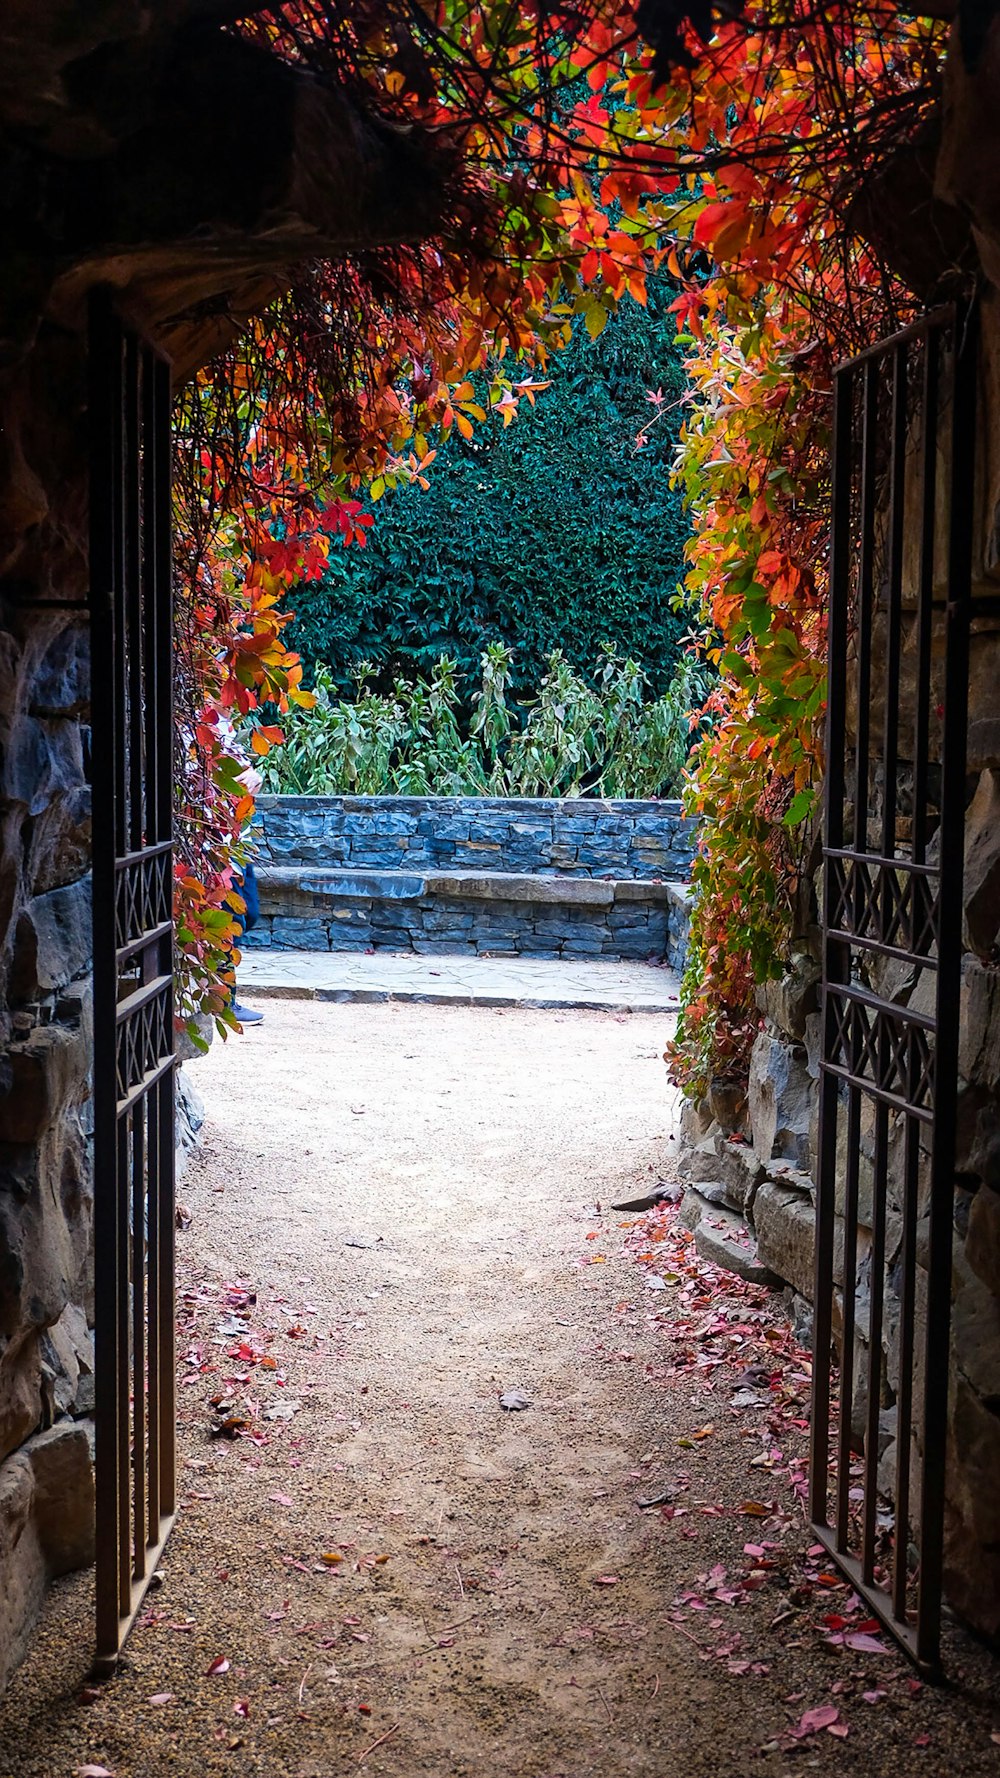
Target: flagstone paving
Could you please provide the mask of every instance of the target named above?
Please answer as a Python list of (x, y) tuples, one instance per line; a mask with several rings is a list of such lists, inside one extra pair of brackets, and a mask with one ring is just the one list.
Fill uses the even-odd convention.
[(263, 996), (363, 1002), (400, 1001), (480, 1006), (676, 1013), (678, 1005), (678, 978), (669, 968), (656, 964), (603, 961), (548, 960), (521, 956), (416, 955), (385, 952), (248, 951), (244, 953), (239, 972), (239, 997), (249, 1005)]

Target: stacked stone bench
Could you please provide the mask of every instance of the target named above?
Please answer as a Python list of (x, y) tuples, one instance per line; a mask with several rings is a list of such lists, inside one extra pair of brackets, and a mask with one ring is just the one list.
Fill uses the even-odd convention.
[(261, 920), (245, 940), (247, 947), (326, 951), (387, 950), (396, 952), (630, 959), (666, 958), (678, 967), (686, 933), (688, 878), (694, 842), (693, 827), (676, 801), (604, 801), (584, 799), (275, 796), (259, 798), (255, 836), (261, 907)]

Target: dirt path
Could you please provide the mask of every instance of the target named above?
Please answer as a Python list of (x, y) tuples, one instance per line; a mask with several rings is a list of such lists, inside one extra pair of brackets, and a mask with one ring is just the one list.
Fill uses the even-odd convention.
[[(721, 1295), (722, 1280), (687, 1264), (674, 1234), (660, 1250), (659, 1283), (620, 1250), (625, 1233), (606, 1207), (670, 1171), (670, 1118), (659, 1017), (270, 1002), (265, 1025), (196, 1068), (209, 1111), (206, 1147), (180, 1192), (192, 1214), (182, 1251), (182, 1516), (120, 1676), (95, 1696), (85, 1690), (88, 1582), (78, 1576), (57, 1589), (36, 1651), (0, 1706), (3, 1778), (65, 1778), (94, 1764), (121, 1778), (231, 1774), (324, 1778), (359, 1772), (393, 1778), (709, 1778), (837, 1773), (996, 1774), (1000, 1713), (986, 1660), (952, 1637), (961, 1694), (922, 1690), (894, 1655), (830, 1644), (825, 1614), (859, 1625), (846, 1592), (821, 1576), (786, 1476), (802, 1446), (801, 1357), (783, 1378), (746, 1372), (746, 1357), (789, 1345), (761, 1292)], [(780, 1394), (781, 1463), (759, 1419)], [(532, 1401), (525, 1411), (504, 1413), (497, 1396), (517, 1387)], [(669, 1492), (664, 1509), (639, 1510), (637, 1498)], [(814, 1730), (802, 1718), (817, 1708), (834, 1720)]]

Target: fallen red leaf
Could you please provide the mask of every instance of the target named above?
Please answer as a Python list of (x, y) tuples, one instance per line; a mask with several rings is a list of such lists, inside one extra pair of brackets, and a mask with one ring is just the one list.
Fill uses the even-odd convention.
[(839, 1721), (839, 1712), (837, 1707), (830, 1705), (823, 1705), (804, 1712), (799, 1721), (790, 1731), (795, 1738), (802, 1738), (830, 1728)]

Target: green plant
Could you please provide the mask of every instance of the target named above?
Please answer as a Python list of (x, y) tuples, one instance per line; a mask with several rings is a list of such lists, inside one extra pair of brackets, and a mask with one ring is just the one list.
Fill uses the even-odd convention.
[(651, 699), (646, 674), (635, 661), (621, 658), (611, 644), (604, 645), (593, 684), (586, 681), (557, 650), (550, 655), (535, 699), (513, 706), (508, 698), (512, 651), (494, 643), (482, 654), (480, 686), (471, 699), (473, 717), (463, 733), (461, 682), (454, 659), (441, 657), (428, 680), (397, 678), (390, 693), (374, 690), (368, 662), (355, 669), (355, 698), (342, 698), (327, 667), (317, 668), (313, 708), (292, 711), (283, 723), (284, 740), (260, 762), (265, 791), (303, 794), (360, 794), (656, 797), (677, 786), (707, 692), (708, 674), (693, 654), (682, 655), (667, 693)]
[[(547, 657), (557, 648), (580, 674), (589, 671), (603, 638), (645, 663), (657, 693), (667, 689), (685, 621), (672, 608), (690, 527), (671, 483), (671, 457), (686, 386), (669, 307), (677, 286), (664, 276), (652, 280), (648, 306), (626, 302), (595, 340), (581, 322), (564, 352), (553, 356), (545, 372), (550, 385), (507, 426), (505, 413), (494, 407), (469, 439), (456, 430), (439, 448), (425, 487), (399, 485), (379, 499), (365, 549), (332, 551), (320, 577), (295, 585), (289, 602), (296, 613), (288, 634), (311, 682), (317, 662), (328, 666), (343, 695), (351, 695), (351, 667), (360, 657), (372, 661), (380, 690), (389, 691), (397, 675), (427, 674), (442, 654), (456, 661), (466, 687), (475, 683), (479, 659), (493, 641), (512, 651), (508, 684), (515, 699), (534, 697)], [(662, 391), (661, 422), (647, 440), (644, 431), (652, 411), (646, 388)]]

